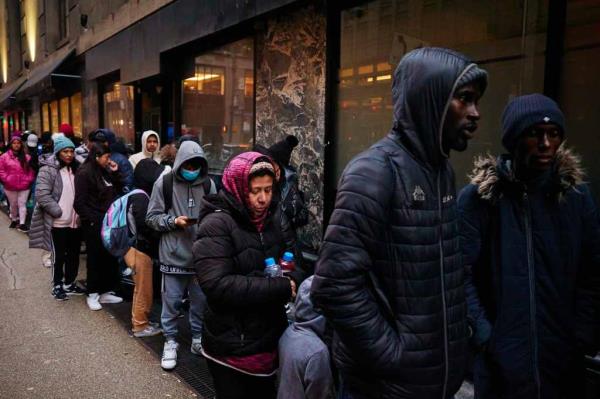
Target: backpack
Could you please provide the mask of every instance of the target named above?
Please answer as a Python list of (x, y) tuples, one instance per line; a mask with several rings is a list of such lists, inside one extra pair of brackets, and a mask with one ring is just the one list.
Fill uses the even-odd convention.
[(128, 210), (128, 199), (135, 194), (142, 194), (149, 197), (143, 190), (135, 189), (115, 200), (109, 208), (104, 217), (101, 228), (101, 237), (104, 246), (110, 254), (116, 257), (123, 257), (129, 249), (135, 243), (136, 229), (132, 214)]
[[(169, 172), (169, 173), (163, 176), (163, 186), (162, 186), (164, 205), (164, 213), (168, 213), (168, 212), (172, 207), (173, 188), (174, 180), (174, 176), (173, 172)], [(216, 186), (211, 178), (207, 177), (202, 183), (203, 190), (205, 195), (209, 195), (213, 187), (216, 191)]]

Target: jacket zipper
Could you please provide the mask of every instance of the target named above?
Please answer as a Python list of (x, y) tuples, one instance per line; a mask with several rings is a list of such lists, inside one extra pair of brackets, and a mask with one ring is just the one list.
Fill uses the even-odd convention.
[(445, 285), (444, 258), (443, 241), (443, 217), (441, 191), (441, 171), (438, 171), (437, 178), (437, 195), (438, 205), (439, 227), (439, 238), (440, 260), (441, 294), (442, 292), (443, 320), (444, 344), (444, 382), (442, 394), (442, 399), (445, 399), (447, 390), (449, 365), (448, 362), (448, 345), (447, 322), (447, 314), (445, 292), (446, 294)]
[(534, 369), (534, 376), (537, 394), (536, 397), (541, 399), (540, 385), (540, 381), (538, 365), (538, 351), (537, 336), (536, 313), (535, 284), (535, 264), (532, 249), (532, 241), (531, 218), (529, 210), (529, 205), (528, 194), (524, 192), (523, 199), (523, 207), (525, 227), (526, 236), (529, 288), (530, 324), (531, 340), (533, 348), (532, 361)]

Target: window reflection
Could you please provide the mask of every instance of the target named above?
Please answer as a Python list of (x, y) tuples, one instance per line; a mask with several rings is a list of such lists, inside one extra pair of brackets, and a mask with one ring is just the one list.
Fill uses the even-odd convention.
[(122, 85), (119, 83), (114, 83), (106, 86), (103, 94), (104, 106), (104, 124), (105, 128), (112, 130), (116, 136), (122, 138), (128, 146), (133, 146), (135, 138), (134, 131), (134, 103), (133, 98), (134, 92), (132, 86)]

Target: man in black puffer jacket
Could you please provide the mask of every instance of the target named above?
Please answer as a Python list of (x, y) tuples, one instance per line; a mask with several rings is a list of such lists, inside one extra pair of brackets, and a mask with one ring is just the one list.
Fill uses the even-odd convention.
[(447, 159), (450, 150), (464, 150), (477, 127), (479, 116), (477, 103), (487, 85), (487, 74), (461, 54), (446, 49), (422, 48), (408, 53), (396, 68), (393, 81), (394, 121), (392, 130), (386, 137), (352, 160), (345, 169), (339, 182), (336, 203), (318, 260), (312, 291), (314, 301), (335, 328), (334, 359), (340, 371), (343, 393), (353, 398), (372, 397), (376, 398), (443, 399), (452, 397), (463, 381), (468, 334), (456, 206), (454, 173)]

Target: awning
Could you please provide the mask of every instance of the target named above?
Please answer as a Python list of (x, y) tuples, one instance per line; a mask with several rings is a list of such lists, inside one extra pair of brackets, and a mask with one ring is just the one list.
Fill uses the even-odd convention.
[[(27, 81), (18, 89), (16, 93), (19, 100), (24, 99), (37, 94), (47, 88), (52, 87), (52, 76), (56, 69), (60, 67), (67, 58), (75, 53), (75, 49), (72, 45), (61, 49), (53, 53), (39, 65), (36, 65), (30, 72)], [(80, 77), (75, 75), (64, 75), (73, 78), (81, 79)]]
[(4, 108), (9, 105), (10, 105), (11, 101), (15, 99), (15, 93), (25, 84), (27, 80), (25, 76), (20, 76), (18, 79), (8, 83), (0, 90), (0, 110)]

